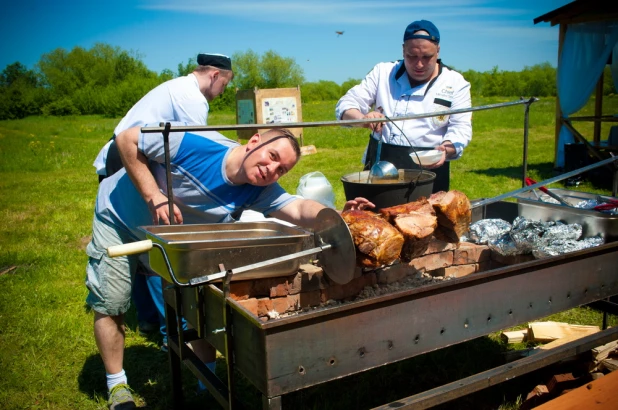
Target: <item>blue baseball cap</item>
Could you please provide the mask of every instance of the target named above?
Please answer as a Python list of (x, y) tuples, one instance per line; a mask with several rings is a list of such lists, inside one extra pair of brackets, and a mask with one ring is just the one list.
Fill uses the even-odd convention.
[[(426, 20), (421, 20), (419, 21), (415, 21), (408, 25), (405, 31), (403, 38), (404, 42), (409, 39), (423, 39), (431, 41), (439, 45), (440, 40), (440, 36), (439, 31), (435, 25), (431, 22)], [(429, 35), (418, 34), (414, 34), (419, 31), (426, 31)]]

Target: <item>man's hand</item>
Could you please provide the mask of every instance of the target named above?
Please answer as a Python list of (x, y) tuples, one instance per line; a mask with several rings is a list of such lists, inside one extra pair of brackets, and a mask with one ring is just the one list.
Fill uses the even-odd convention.
[[(167, 197), (161, 193), (160, 193), (153, 198), (147, 201), (148, 206), (150, 210), (153, 220), (153, 225), (159, 225), (160, 223), (164, 225), (170, 225), (169, 208), (169, 202)], [(174, 221), (177, 224), (183, 224), (183, 218), (181, 213), (178, 207), (173, 203)]]
[[(340, 119), (344, 120), (348, 120), (371, 119), (376, 119), (385, 118), (381, 111), (380, 107), (376, 111), (372, 111), (365, 115), (359, 110), (355, 108), (353, 108), (345, 111)], [(356, 125), (355, 126), (361, 127), (368, 128), (378, 133), (381, 133), (383, 124), (383, 122), (379, 122), (373, 123), (369, 122)]]
[(430, 169), (434, 169), (439, 167), (443, 165), (447, 158), (453, 158), (456, 154), (456, 150), (454, 146), (451, 142), (447, 140), (440, 145), (434, 148), (443, 153), (441, 159), (437, 162), (433, 164), (429, 165), (423, 166), (423, 168)]
[(343, 211), (354, 210), (362, 210), (366, 208), (375, 208), (375, 205), (371, 202), (365, 198), (361, 197), (360, 197), (355, 198), (355, 199), (347, 201), (344, 206)]
[[(383, 122), (377, 122), (375, 123), (368, 123), (363, 125), (363, 127), (368, 128), (377, 133), (381, 133), (382, 132)], [(377, 119), (385, 118), (383, 114), (380, 112), (376, 111), (372, 111), (362, 117), (365, 119), (370, 119), (379, 118)]]

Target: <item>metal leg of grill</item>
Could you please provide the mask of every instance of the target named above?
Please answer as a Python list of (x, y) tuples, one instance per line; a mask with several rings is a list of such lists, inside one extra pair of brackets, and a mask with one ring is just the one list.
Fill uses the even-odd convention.
[(182, 409), (184, 400), (182, 389), (181, 362), (181, 358), (179, 354), (179, 330), (177, 316), (176, 312), (180, 312), (180, 293), (178, 288), (168, 286), (164, 281), (163, 285), (164, 287), (165, 313), (165, 317), (167, 329), (168, 341), (168, 356), (170, 369), (174, 407), (177, 409)]

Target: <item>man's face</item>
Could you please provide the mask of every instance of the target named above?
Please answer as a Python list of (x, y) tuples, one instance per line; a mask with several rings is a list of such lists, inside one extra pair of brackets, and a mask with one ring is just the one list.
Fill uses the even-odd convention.
[(206, 91), (205, 96), (208, 101), (212, 101), (213, 100), (224, 92), (227, 86), (230, 81), (231, 76), (224, 72), (223, 72), (217, 70), (212, 72), (212, 80), (210, 86)]
[(411, 79), (417, 82), (425, 82), (429, 81), (436, 70), (436, 66), (439, 55), (439, 45), (424, 39), (409, 39), (404, 42), (403, 47), (403, 54), (405, 67), (408, 74)]
[(248, 151), (245, 156), (242, 167), (248, 183), (257, 186), (266, 186), (272, 184), (294, 167), (298, 160), (298, 158), (291, 144), (287, 138), (274, 138), (265, 142), (259, 133), (251, 138), (247, 144)]

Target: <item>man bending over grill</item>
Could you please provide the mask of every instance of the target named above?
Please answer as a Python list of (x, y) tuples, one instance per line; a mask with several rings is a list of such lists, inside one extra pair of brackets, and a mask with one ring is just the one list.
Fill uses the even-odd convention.
[[(162, 134), (156, 133), (142, 133), (140, 127), (134, 127), (122, 132), (115, 138), (125, 168), (102, 181), (98, 190), (93, 225), (93, 237), (87, 248), (88, 260), (86, 285), (89, 290), (87, 302), (95, 312), (94, 329), (95, 339), (105, 367), (110, 395), (109, 403), (112, 410), (136, 407), (123, 368), (124, 339), (124, 314), (130, 307), (132, 279), (138, 259), (147, 265), (147, 255), (136, 255), (114, 258), (107, 257), (107, 247), (145, 239), (145, 234), (138, 230), (139, 226), (170, 223), (166, 183), (165, 156)], [(216, 132), (170, 132), (169, 146), (174, 203), (173, 214), (175, 223), (207, 223), (234, 222), (248, 208), (310, 229), (318, 213), (324, 206), (314, 200), (300, 199), (289, 194), (277, 183), (278, 179), (292, 169), (300, 158), (300, 148), (294, 136), (288, 130), (280, 129), (254, 134), (244, 146)], [(210, 346), (193, 346), (203, 362), (214, 362), (216, 351)], [(346, 203), (344, 209), (354, 209), (374, 206), (363, 197)], [(203, 339), (196, 344), (207, 344)]]

